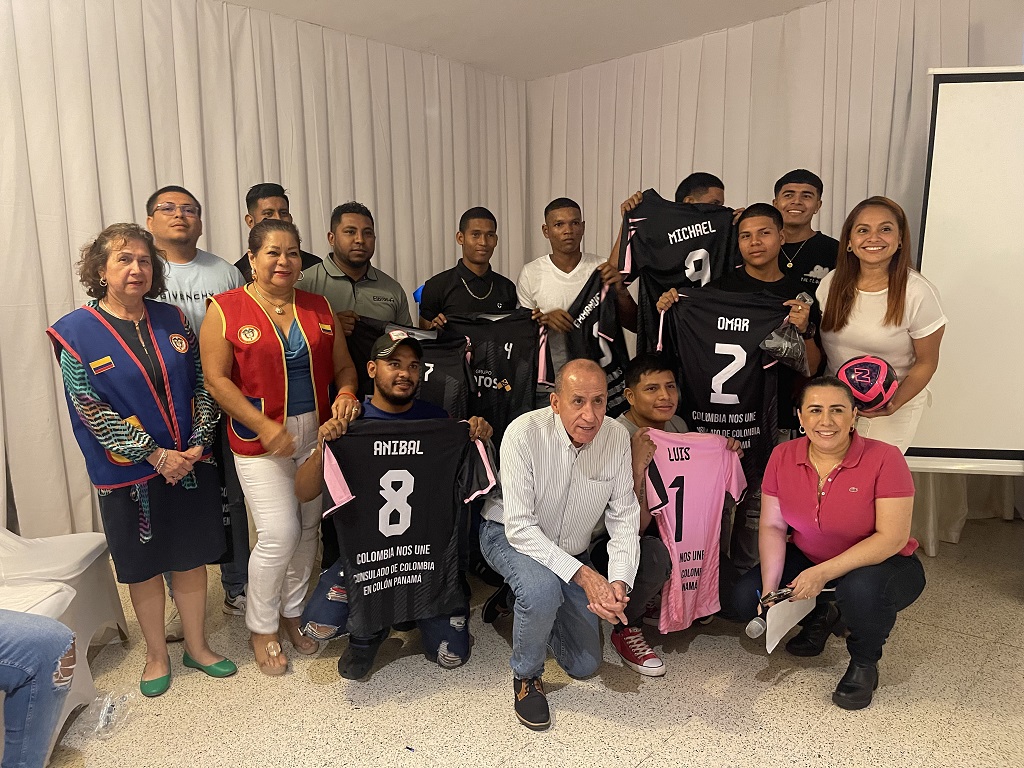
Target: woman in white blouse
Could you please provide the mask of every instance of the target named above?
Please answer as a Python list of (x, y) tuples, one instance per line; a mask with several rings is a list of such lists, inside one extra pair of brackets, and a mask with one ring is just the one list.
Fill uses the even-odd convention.
[(884, 359), (895, 369), (900, 385), (892, 400), (883, 408), (869, 413), (861, 411), (857, 428), (861, 435), (893, 444), (904, 452), (910, 447), (922, 414), (929, 401), (928, 384), (938, 365), (940, 344), (947, 321), (941, 307), (937, 289), (910, 265), (911, 240), (905, 212), (895, 201), (877, 195), (861, 202), (851, 211), (842, 228), (837, 268), (822, 280), (816, 293), (822, 312), (821, 341), (827, 360), (827, 373), (832, 376), (848, 359), (868, 354)]

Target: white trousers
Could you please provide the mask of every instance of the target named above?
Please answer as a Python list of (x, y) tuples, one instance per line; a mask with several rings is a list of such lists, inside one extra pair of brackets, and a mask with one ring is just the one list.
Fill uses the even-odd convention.
[(257, 531), (257, 541), (249, 559), (246, 616), (246, 624), (251, 633), (275, 634), (279, 627), (279, 616), (290, 618), (300, 617), (316, 553), (321, 505), (320, 497), (311, 502), (300, 504), (294, 492), (295, 471), (310, 455), (317, 442), (318, 419), (315, 411), (286, 419), (285, 426), (296, 442), (296, 452), (289, 458), (271, 456), (249, 457), (234, 455), (237, 473)]
[(862, 437), (874, 439), (894, 445), (904, 454), (912, 446), (918, 425), (925, 409), (930, 405), (930, 391), (925, 389), (905, 404), (895, 413), (889, 416), (873, 418), (858, 417), (857, 430)]

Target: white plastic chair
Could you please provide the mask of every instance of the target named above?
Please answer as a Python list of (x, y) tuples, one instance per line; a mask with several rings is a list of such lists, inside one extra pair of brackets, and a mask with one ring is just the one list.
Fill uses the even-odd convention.
[(101, 628), (116, 629), (122, 643), (128, 642), (127, 624), (111, 569), (105, 537), (100, 533), (81, 533), (33, 539), (26, 539), (0, 528), (0, 585), (12, 602), (30, 600), (41, 595), (49, 586), (70, 588), (72, 598), (66, 602), (67, 591), (60, 590), (37, 602), (27, 612), (50, 616), (64, 624), (75, 633), (78, 652), (73, 681), (50, 747), (51, 752), (66, 722), (78, 707), (90, 704), (97, 695), (88, 661), (88, 649)]

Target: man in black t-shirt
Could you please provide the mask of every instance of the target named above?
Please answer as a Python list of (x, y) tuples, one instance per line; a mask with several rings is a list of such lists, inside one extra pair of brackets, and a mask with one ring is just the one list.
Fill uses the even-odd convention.
[[(249, 230), (259, 222), (268, 218), (291, 222), (293, 218), (290, 212), (289, 201), (284, 188), (280, 184), (269, 182), (257, 184), (250, 188), (245, 199), (247, 212), (244, 219)], [(311, 253), (300, 251), (301, 259), (301, 268), (305, 270), (321, 263), (322, 259)], [(247, 252), (234, 264), (247, 280), (251, 280), (251, 268)]]
[(808, 293), (812, 295), (823, 277), (835, 268), (838, 251), (838, 241), (811, 228), (811, 219), (821, 209), (823, 189), (823, 183), (817, 175), (805, 169), (797, 169), (784, 174), (775, 184), (773, 205), (781, 212), (784, 224), (785, 244), (780, 251), (778, 260), (781, 271), (796, 278)]
[(489, 313), (509, 312), (518, 306), (516, 286), (512, 281), (494, 271), (489, 265), (498, 241), (496, 217), (487, 209), (480, 206), (468, 209), (460, 219), (456, 240), (462, 251), (462, 256), (457, 265), (428, 279), (424, 285), (419, 303), (419, 326), (425, 329), (438, 329), (444, 327), (448, 314)]

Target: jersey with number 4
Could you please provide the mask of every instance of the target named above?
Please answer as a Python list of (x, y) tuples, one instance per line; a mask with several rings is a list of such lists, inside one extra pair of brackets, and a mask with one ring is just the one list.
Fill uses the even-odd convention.
[(517, 417), (533, 409), (539, 372), (538, 363), (543, 353), (539, 326), (531, 317), (531, 309), (519, 309), (503, 315), (479, 314), (447, 315), (446, 332), (469, 337), (472, 346), (471, 363), (473, 378), (478, 394), (471, 402), (471, 414), (483, 417), (494, 429), (494, 445), (499, 445), (507, 426)]
[(736, 452), (728, 450), (726, 438), (716, 435), (690, 433), (678, 434), (652, 429), (647, 433), (655, 444), (656, 452), (647, 469), (647, 498), (650, 511), (657, 521), (660, 535), (672, 556), (672, 573), (662, 592), (659, 631), (664, 633), (686, 629), (698, 618), (711, 615), (720, 610), (719, 587), (719, 547), (723, 511), (726, 493), (738, 501), (747, 486)]
[(730, 252), (732, 239), (732, 209), (717, 205), (668, 202), (652, 189), (643, 192), (643, 199), (638, 206), (624, 215), (620, 245), (619, 263), (626, 285), (640, 278), (638, 309), (638, 352), (652, 351), (657, 341), (658, 315), (656, 307), (658, 298), (670, 288), (701, 287), (725, 273), (731, 264)]
[(392, 624), (450, 614), (466, 604), (459, 573), (461, 524), (465, 504), (489, 491), (497, 483), (493, 457), (483, 442), (469, 440), (469, 424), (451, 419), (417, 420), (356, 420), (343, 436), (326, 444), (324, 455), (324, 517), (333, 514), (341, 553), (341, 564), (349, 602), (348, 630), (354, 635), (367, 636)]
[(680, 290), (680, 299), (663, 316), (663, 327), (659, 345), (674, 354), (680, 362), (680, 414), (693, 431), (715, 433), (739, 440), (744, 452), (742, 462), (748, 484), (753, 485), (762, 474), (775, 444), (778, 418), (776, 362), (758, 346), (787, 317), (789, 309), (775, 296), (764, 292), (744, 294), (705, 288)]

